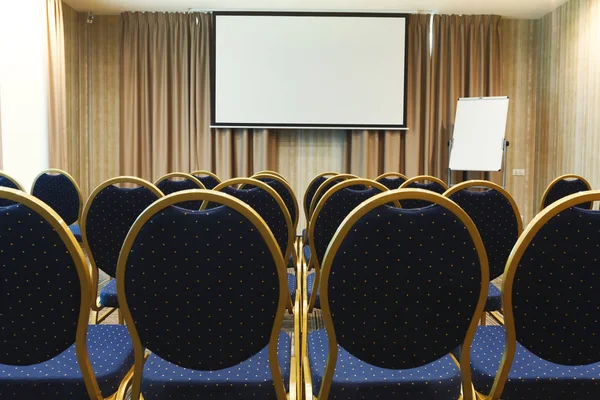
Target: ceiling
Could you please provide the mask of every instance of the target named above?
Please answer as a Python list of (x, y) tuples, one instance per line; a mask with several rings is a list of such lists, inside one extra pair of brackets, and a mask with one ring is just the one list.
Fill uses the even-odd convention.
[(99, 0), (63, 0), (78, 11), (89, 11), (99, 14), (118, 14), (125, 11), (175, 11), (236, 10), (280, 10), (313, 11), (387, 11), (407, 12), (424, 11), (445, 14), (495, 14), (510, 18), (516, 18), (537, 19), (566, 2), (568, 0), (251, 0)]

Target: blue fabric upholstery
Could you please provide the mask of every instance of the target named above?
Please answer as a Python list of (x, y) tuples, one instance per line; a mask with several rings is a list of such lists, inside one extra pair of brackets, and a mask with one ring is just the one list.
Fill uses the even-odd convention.
[(303, 254), (305, 259), (307, 263), (310, 262), (311, 255), (310, 246), (306, 245), (303, 248)]
[(74, 343), (79, 315), (81, 295), (80, 281), (75, 262), (58, 233), (47, 221), (36, 212), (20, 203), (3, 208), (0, 212), (0, 363), (14, 365), (29, 365), (46, 361), (61, 353)]
[(598, 261), (600, 257), (600, 212), (574, 207), (563, 211), (541, 227), (525, 250), (516, 270), (512, 290), (512, 299), (517, 341), (534, 354), (550, 362), (567, 365), (582, 365), (600, 362), (600, 339), (597, 322), (600, 318), (600, 275), (598, 271)]
[[(480, 297), (482, 277), (478, 254), (471, 236), (465, 225), (451, 211), (436, 205), (419, 209), (401, 209), (383, 205), (373, 209), (351, 226), (332, 260), (328, 282), (328, 298), (334, 327), (339, 344), (356, 357), (370, 364), (389, 369), (407, 369), (423, 366), (444, 356), (463, 343)], [(445, 304), (442, 311), (439, 303)]]
[(488, 312), (493, 311), (499, 311), (502, 309), (502, 305), (501, 290), (497, 288), (494, 284), (490, 282), (489, 287), (487, 299), (484, 311)]
[(39, 176), (35, 182), (31, 194), (41, 200), (57, 212), (67, 225), (71, 225), (77, 221), (79, 217), (80, 203), (79, 190), (67, 176), (62, 174), (55, 175), (46, 173)]
[(69, 226), (70, 231), (71, 231), (75, 238), (79, 243), (82, 243), (83, 242), (81, 230), (79, 224), (73, 224)]
[[(77, 359), (74, 344), (57, 356), (45, 362), (28, 366), (12, 366), (0, 364), (0, 398), (7, 399), (38, 399), (61, 400), (69, 399), (78, 400), (89, 399)], [(87, 346), (92, 367), (103, 395), (107, 397), (116, 391), (128, 370), (133, 366), (133, 347), (126, 327), (118, 325), (90, 325), (88, 329)]]
[[(348, 179), (349, 178), (343, 177), (338, 177), (334, 176), (329, 178), (326, 183), (324, 182), (321, 189), (321, 187), (317, 188), (318, 191), (320, 189), (319, 194), (315, 193), (314, 197), (313, 195), (313, 200), (311, 200), (311, 205), (313, 201), (315, 209), (320, 200), (325, 194), (327, 191), (337, 184), (344, 181)], [(309, 206), (309, 213), (310, 211), (310, 204)]]
[(388, 188), (388, 189), (393, 190), (397, 189), (407, 180), (401, 177), (391, 178), (385, 177), (378, 180), (378, 182), (382, 184)]
[[(518, 343), (514, 359), (507, 382), (501, 397), (505, 400), (538, 399), (558, 400), (577, 399), (600, 399), (600, 363), (583, 366), (568, 366), (551, 363), (536, 356)], [(493, 326), (479, 326), (471, 348), (471, 367), (474, 386), (479, 393), (488, 394), (492, 386), (499, 367), (504, 350), (505, 342), (505, 332), (503, 327)]]
[[(580, 179), (563, 179), (555, 183), (550, 189), (549, 189), (543, 204), (544, 208), (548, 206), (556, 201), (569, 195), (584, 191), (590, 190), (586, 182)], [(586, 209), (590, 209), (592, 205), (591, 203), (583, 203), (577, 206)]]
[(99, 296), (99, 302), (102, 307), (119, 308), (118, 299), (116, 285), (116, 279), (111, 279), (101, 290)]
[[(306, 190), (306, 192), (304, 202), (304, 206), (306, 213), (310, 212), (310, 205), (314, 196), (320, 185), (324, 183), (327, 179), (327, 177), (320, 177), (316, 179), (312, 183)], [(309, 217), (309, 215), (307, 215), (307, 220)]]
[(288, 273), (287, 276), (288, 288), (292, 301), (294, 301), (296, 295), (297, 287), (297, 280), (295, 275)]
[(124, 274), (125, 292), (135, 327), (143, 345), (158, 356), (182, 367), (200, 370), (215, 370), (233, 367), (259, 352), (269, 343), (279, 301), (279, 278), (277, 264), (256, 226), (238, 212), (225, 206), (219, 206), (208, 210), (188, 211), (178, 207), (168, 207), (153, 215), (140, 230), (133, 243)]
[(124, 188), (111, 185), (104, 188), (92, 199), (90, 204), (85, 227), (88, 244), (97, 268), (102, 270), (112, 277), (116, 277), (116, 265), (122, 245), (130, 228), (141, 213), (159, 197), (147, 188), (141, 186), (134, 188)]
[(206, 189), (210, 189), (211, 190), (215, 188), (220, 182), (219, 180), (214, 177), (210, 175), (192, 175), (196, 178), (204, 185)]
[[(413, 182), (406, 187), (409, 188), (420, 189), (432, 191), (439, 194), (443, 194), (446, 190), (446, 188), (437, 182), (422, 183), (418, 182)], [(402, 208), (409, 209), (413, 209), (426, 207), (432, 204), (426, 201), (420, 200), (403, 200), (401, 203)]]
[[(166, 196), (170, 194), (185, 190), (198, 189), (202, 189), (196, 183), (189, 179), (176, 180), (170, 179), (165, 179), (156, 185), (163, 193)], [(183, 208), (191, 210), (199, 210), (202, 205), (202, 202), (194, 201), (186, 201), (188, 202), (183, 202), (177, 205)]]
[[(315, 290), (314, 285), (315, 277), (315, 273), (313, 273), (307, 275), (307, 295), (309, 299), (311, 298), (313, 290)], [(314, 306), (315, 308), (319, 308), (321, 307), (319, 290), (320, 289), (316, 288), (317, 292)]]
[(503, 194), (496, 190), (490, 189), (483, 191), (473, 191), (466, 188), (453, 194), (450, 198), (466, 211), (477, 227), (487, 252), (490, 272), (490, 279), (492, 280), (502, 275), (504, 271), (508, 257), (519, 237), (518, 222), (520, 215), (516, 215), (511, 203)]
[[(0, 176), (0, 187), (4, 187), (19, 190), (18, 186), (10, 179), (6, 177), (2, 176)], [(15, 204), (14, 202), (4, 199), (0, 199), (0, 207), (4, 207), (9, 206)]]
[[(338, 355), (336, 368), (332, 383), (329, 399), (342, 400), (355, 400), (388, 399), (410, 399), (455, 400), (459, 398), (461, 386), (461, 379), (460, 372), (456, 364), (449, 355), (420, 368), (401, 370), (384, 369), (368, 364), (353, 356), (342, 347), (338, 345)], [(328, 343), (326, 330), (318, 330), (308, 334), (308, 347), (310, 370), (313, 381), (313, 395), (318, 394), (325, 370), (328, 354)]]
[[(266, 347), (237, 366), (225, 369), (212, 371), (199, 371), (180, 367), (164, 360), (152, 353), (145, 364), (142, 389), (145, 400), (181, 399), (206, 399), (210, 398), (223, 399), (276, 399), (268, 356), (268, 348)], [(290, 373), (291, 340), (287, 334), (280, 332), (278, 347), (278, 359), (287, 390)]]
[(271, 187), (279, 194), (286, 206), (290, 214), (292, 222), (295, 222), (297, 217), (296, 203), (294, 199), (294, 195), (285, 185), (280, 182), (276, 180), (265, 177), (259, 177), (258, 180), (262, 181)]

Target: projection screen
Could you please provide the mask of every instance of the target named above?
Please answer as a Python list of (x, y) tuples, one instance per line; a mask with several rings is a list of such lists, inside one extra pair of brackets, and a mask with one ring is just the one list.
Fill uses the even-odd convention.
[(253, 127), (375, 129), (406, 129), (406, 57), (407, 14), (357, 13), (221, 12), (214, 12), (211, 76), (212, 116), (211, 125), (215, 127)]

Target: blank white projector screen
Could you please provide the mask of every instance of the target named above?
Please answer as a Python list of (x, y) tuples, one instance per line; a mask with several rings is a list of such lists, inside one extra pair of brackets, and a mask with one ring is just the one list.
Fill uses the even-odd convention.
[(212, 125), (218, 127), (286, 127), (398, 129), (406, 129), (406, 50), (407, 16), (397, 14), (262, 13), (216, 12), (214, 20), (212, 70)]

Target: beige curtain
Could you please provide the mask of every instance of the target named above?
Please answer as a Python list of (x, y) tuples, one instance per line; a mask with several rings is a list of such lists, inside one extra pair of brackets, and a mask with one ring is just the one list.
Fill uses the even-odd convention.
[[(425, 152), (424, 172), (443, 178), (447, 177), (448, 157), (447, 141), (452, 137), (457, 100), (461, 97), (502, 96), (502, 55), (500, 24), (500, 16), (477, 16), (435, 15), (433, 19), (433, 42), (431, 84), (431, 93), (427, 112), (428, 120), (423, 131)], [(482, 177), (498, 181), (501, 177), (501, 173), (493, 173), (489, 174), (456, 172), (452, 179), (454, 183), (467, 179)]]
[(351, 173), (364, 177), (373, 178), (384, 172), (401, 172), (411, 176), (424, 173), (424, 135), (428, 127), (427, 111), (431, 94), (430, 89), (430, 81), (431, 63), (429, 34), (430, 36), (431, 15), (421, 14), (409, 15), (408, 36), (408, 44), (407, 117), (408, 131), (351, 131), (347, 140), (348, 155), (347, 164), (347, 170)]
[(55, 168), (68, 169), (67, 148), (67, 138), (66, 131), (67, 127), (65, 57), (65, 44), (63, 20), (62, 4), (61, 0), (47, 0), (46, 2), (48, 53), (48, 120), (49, 166)]

